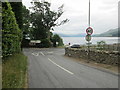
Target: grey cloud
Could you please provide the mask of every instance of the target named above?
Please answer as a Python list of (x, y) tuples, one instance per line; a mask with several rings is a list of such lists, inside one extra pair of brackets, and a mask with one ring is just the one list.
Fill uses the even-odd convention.
[[(64, 25), (57, 27), (53, 28), (56, 30), (54, 32), (69, 34), (74, 34), (72, 33), (76, 34), (79, 32), (80, 33), (84, 33), (86, 28), (88, 27), (88, 1), (90, 0), (73, 0), (75, 1), (71, 0), (51, 0), (52, 4), (53, 4), (51, 9), (53, 10), (57, 10), (58, 7), (63, 4), (65, 5), (64, 10), (65, 11), (61, 18), (60, 17), (59, 21), (64, 19), (67, 18), (70, 20), (69, 22)], [(94, 33), (101, 33), (106, 31), (110, 29), (117, 28), (118, 12), (117, 8), (118, 0), (91, 0), (91, 27), (93, 27), (94, 31)], [(25, 4), (29, 6), (28, 2), (27, 4), (26, 2)], [(25, 1), (29, 2), (29, 0), (27, 0)]]

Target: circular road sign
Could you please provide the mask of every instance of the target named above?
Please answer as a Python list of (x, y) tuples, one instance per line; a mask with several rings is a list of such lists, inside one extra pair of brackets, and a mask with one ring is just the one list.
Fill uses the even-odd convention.
[(90, 35), (93, 33), (93, 29), (90, 27), (89, 26), (86, 30), (86, 32), (89, 36)]
[(91, 35), (86, 35), (86, 41), (91, 41)]

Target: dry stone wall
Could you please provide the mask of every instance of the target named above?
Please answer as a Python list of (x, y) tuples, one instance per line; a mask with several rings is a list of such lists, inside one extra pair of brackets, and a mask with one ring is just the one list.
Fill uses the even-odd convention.
[[(89, 60), (94, 61), (98, 63), (106, 64), (111, 65), (118, 65), (119, 61), (118, 61), (120, 57), (120, 52), (118, 51), (110, 51), (112, 52), (106, 51), (92, 50), (90, 50), (89, 56)], [(87, 49), (81, 49), (69, 48), (65, 48), (65, 55), (70, 57), (79, 58), (87, 60), (88, 58), (88, 53)]]

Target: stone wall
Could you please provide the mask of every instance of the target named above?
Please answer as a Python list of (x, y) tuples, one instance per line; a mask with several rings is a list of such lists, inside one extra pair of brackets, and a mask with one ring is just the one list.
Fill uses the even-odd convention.
[[(90, 50), (89, 56), (89, 60), (94, 61), (98, 63), (100, 63), (112, 65), (118, 65), (118, 58), (120, 58), (120, 52), (116, 51), (108, 52), (110, 51), (102, 51), (94, 50)], [(88, 53), (87, 49), (81, 49), (69, 48), (65, 48), (65, 55), (70, 57), (79, 58), (87, 60), (88, 58)]]

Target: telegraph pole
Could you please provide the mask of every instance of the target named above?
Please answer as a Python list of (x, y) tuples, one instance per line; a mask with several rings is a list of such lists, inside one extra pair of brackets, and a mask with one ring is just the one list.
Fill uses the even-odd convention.
[(91, 25), (90, 20), (90, 0), (89, 0), (89, 4), (88, 15), (88, 28), (86, 30), (87, 35), (86, 36), (86, 40), (88, 43), (87, 42), (88, 49), (88, 53), (87, 51), (88, 57), (88, 61), (87, 61), (89, 64), (90, 52), (90, 46), (91, 42), (90, 44), (91, 38), (91, 36), (93, 32), (93, 29), (89, 26), (91, 26), (90, 23)]
[(89, 17), (88, 22), (89, 28), (90, 26), (90, 0), (89, 1), (89, 14), (88, 19)]
[[(90, 44), (89, 46), (90, 41), (88, 41), (88, 62), (89, 64), (90, 54)], [(89, 24), (88, 24), (90, 28), (90, 0), (89, 1), (89, 20), (88, 18), (89, 22), (88, 20)]]

